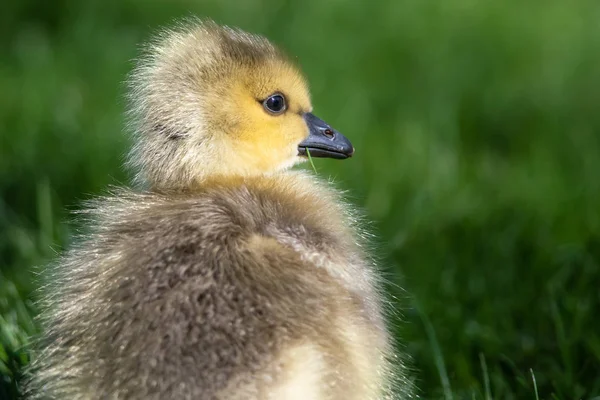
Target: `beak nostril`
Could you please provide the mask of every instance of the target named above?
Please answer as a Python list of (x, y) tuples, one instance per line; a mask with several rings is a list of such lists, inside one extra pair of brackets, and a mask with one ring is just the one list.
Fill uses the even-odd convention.
[(329, 138), (333, 138), (334, 136), (334, 132), (330, 129), (328, 128), (324, 130), (324, 135), (328, 137)]

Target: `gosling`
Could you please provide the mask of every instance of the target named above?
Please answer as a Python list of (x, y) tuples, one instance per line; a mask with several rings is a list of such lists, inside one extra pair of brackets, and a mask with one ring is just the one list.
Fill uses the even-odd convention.
[(130, 78), (131, 118), (135, 138), (130, 160), (142, 190), (115, 189), (110, 196), (95, 201), (85, 213), (90, 230), (58, 261), (46, 292), (42, 317), (44, 333), (34, 357), (27, 393), (31, 399), (65, 399), (356, 400), (410, 398), (411, 388), (385, 327), (383, 299), (376, 270), (366, 253), (352, 212), (332, 186), (291, 167), (310, 156), (348, 159), (355, 151), (348, 139), (313, 114), (306, 81), (295, 64), (265, 38), (205, 21), (195, 21), (162, 33), (151, 45)]

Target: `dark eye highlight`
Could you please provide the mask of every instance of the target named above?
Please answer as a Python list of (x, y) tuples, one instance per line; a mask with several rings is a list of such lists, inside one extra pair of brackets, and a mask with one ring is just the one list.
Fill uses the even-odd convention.
[(280, 114), (285, 111), (287, 107), (285, 97), (279, 93), (275, 93), (264, 100), (262, 104), (266, 111), (272, 114)]

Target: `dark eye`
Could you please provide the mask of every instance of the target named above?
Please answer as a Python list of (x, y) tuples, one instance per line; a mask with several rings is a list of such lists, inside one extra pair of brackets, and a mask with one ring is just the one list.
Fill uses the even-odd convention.
[(285, 97), (281, 94), (277, 93), (270, 96), (262, 102), (265, 109), (269, 112), (273, 114), (280, 114), (286, 110), (286, 104)]

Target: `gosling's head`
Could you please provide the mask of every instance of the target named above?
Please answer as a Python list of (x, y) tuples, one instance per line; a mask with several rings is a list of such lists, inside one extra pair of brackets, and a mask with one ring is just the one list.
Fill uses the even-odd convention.
[(238, 30), (219, 26), (212, 22), (194, 22), (176, 30), (163, 33), (149, 48), (146, 55), (133, 72), (131, 82), (131, 118), (136, 137), (130, 163), (138, 169), (138, 179), (159, 189), (183, 189), (211, 178), (256, 176), (284, 170), (306, 159), (307, 153), (314, 157), (346, 158), (351, 156), (354, 150), (350, 142), (342, 135), (313, 114), (308, 88), (303, 75), (288, 58), (265, 38)]

